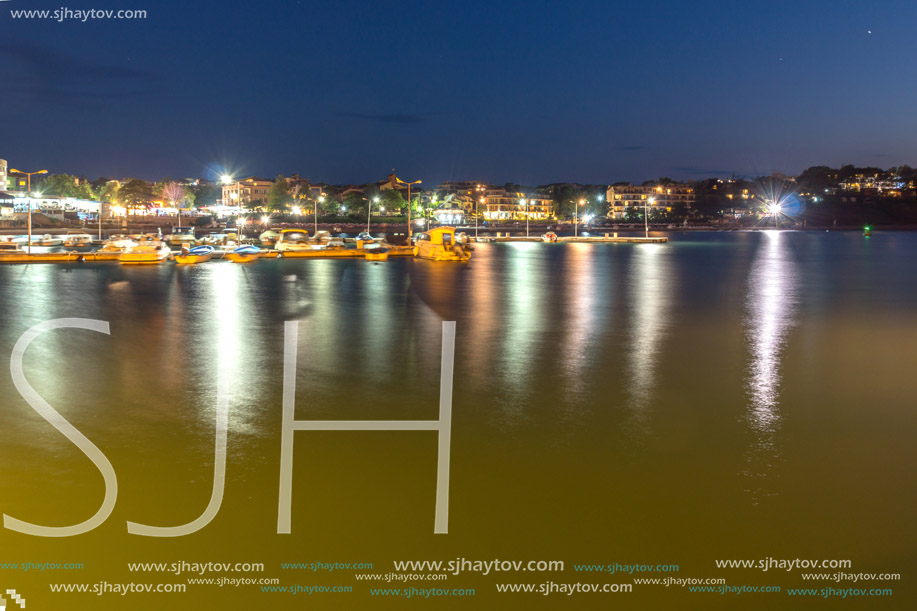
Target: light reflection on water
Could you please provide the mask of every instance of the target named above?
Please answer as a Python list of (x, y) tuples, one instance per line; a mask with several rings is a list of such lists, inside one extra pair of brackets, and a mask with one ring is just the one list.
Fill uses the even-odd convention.
[(765, 481), (772, 476), (781, 455), (777, 438), (781, 422), (780, 392), (782, 376), (781, 357), (787, 341), (787, 337), (795, 323), (797, 314), (797, 279), (796, 264), (784, 234), (779, 231), (763, 232), (757, 255), (749, 272), (745, 325), (749, 356), (746, 383), (748, 395), (747, 421), (753, 444), (747, 455), (747, 476), (753, 479), (751, 493), (756, 502), (761, 495), (774, 493)]
[(657, 384), (657, 370), (659, 357), (669, 324), (669, 312), (677, 287), (677, 279), (670, 269), (669, 246), (660, 244), (643, 244), (634, 250), (628, 275), (630, 310), (629, 348), (627, 352), (627, 389), (632, 419), (631, 423), (635, 434), (646, 434), (651, 427), (651, 403)]
[[(224, 366), (232, 375), (226, 500), (218, 518), (198, 536), (175, 542), (176, 557), (212, 550), (212, 560), (278, 561), (345, 557), (387, 564), (399, 553), (412, 557), (600, 557), (647, 548), (671, 562), (707, 562), (741, 546), (750, 558), (773, 554), (774, 533), (785, 533), (787, 508), (808, 518), (791, 543), (817, 551), (840, 530), (875, 557), (909, 554), (891, 528), (916, 500), (908, 482), (915, 418), (907, 400), (917, 392), (905, 351), (917, 343), (914, 283), (899, 282), (894, 262), (917, 260), (917, 235), (882, 236), (865, 245), (860, 236), (771, 232), (750, 234), (695, 234), (664, 245), (479, 245), (470, 263), (457, 265), (398, 259), (379, 264), (358, 261), (262, 261), (248, 267), (221, 262), (192, 267), (123, 268), (111, 265), (0, 267), (0, 361), (25, 329), (49, 318), (75, 316), (111, 321), (112, 336), (62, 331), (36, 340), (24, 363), (29, 381), (109, 455), (122, 483), (115, 515), (97, 533), (67, 549), (111, 574), (96, 577), (131, 579), (110, 558), (124, 548), (152, 558), (164, 549), (124, 533), (124, 519), (163, 525), (189, 522), (206, 506), (212, 478), (217, 373)], [(275, 536), (283, 322), (300, 320), (297, 408), (298, 418), (426, 419), (437, 414), (441, 320), (457, 320), (452, 467), (452, 535), (437, 540), (430, 532), (435, 440), (425, 433), (302, 433), (296, 443), (294, 537)], [(99, 473), (17, 397), (7, 376), (0, 376), (0, 495), (5, 513), (52, 524), (91, 515), (99, 496)], [(888, 488), (901, 503), (857, 504), (849, 497), (865, 488), (877, 499)], [(0, 541), (24, 558), (37, 544), (0, 533)], [(831, 505), (811, 494), (810, 481), (830, 481)], [(862, 377), (864, 349), (882, 359), (879, 370)], [(215, 596), (189, 592), (188, 602)], [(807, 343), (790, 341), (804, 328)]]

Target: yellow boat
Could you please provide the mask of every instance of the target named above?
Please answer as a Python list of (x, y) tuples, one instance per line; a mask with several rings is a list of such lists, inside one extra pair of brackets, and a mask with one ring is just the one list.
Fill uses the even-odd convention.
[(167, 243), (163, 242), (158, 236), (150, 235), (142, 236), (138, 245), (121, 253), (118, 258), (119, 263), (126, 265), (156, 265), (172, 257), (172, 253)]
[(206, 262), (211, 259), (214, 251), (214, 247), (207, 245), (203, 245), (188, 249), (183, 249), (181, 254), (175, 255), (176, 263), (184, 265), (196, 264)]
[(366, 261), (385, 261), (388, 259), (389, 253), (387, 249), (381, 248), (376, 248), (374, 249), (368, 249), (364, 250), (365, 256)]
[(470, 250), (457, 243), (455, 236), (455, 228), (449, 227), (441, 227), (422, 233), (417, 236), (414, 248), (414, 257), (438, 261), (468, 261), (471, 256)]
[(255, 261), (261, 257), (263, 253), (260, 248), (252, 245), (243, 245), (225, 254), (225, 258), (235, 263), (249, 263)]

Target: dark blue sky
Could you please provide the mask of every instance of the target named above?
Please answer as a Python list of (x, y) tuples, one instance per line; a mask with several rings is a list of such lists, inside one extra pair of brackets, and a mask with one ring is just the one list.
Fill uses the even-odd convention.
[[(393, 167), (406, 179), (423, 178), (425, 186), (451, 178), (523, 183), (639, 181), (664, 175), (688, 179), (728, 174), (795, 173), (814, 164), (916, 165), (917, 119), (917, 4), (908, 1), (680, 2), (507, 2), (209, 1), (11, 0), (0, 3), (0, 105), (3, 121), (0, 155), (14, 167), (99, 176), (206, 176), (207, 169), (224, 163), (237, 174), (299, 173), (317, 182), (365, 182), (380, 179)], [(64, 22), (12, 19), (9, 10), (62, 8), (146, 9), (147, 19)]]

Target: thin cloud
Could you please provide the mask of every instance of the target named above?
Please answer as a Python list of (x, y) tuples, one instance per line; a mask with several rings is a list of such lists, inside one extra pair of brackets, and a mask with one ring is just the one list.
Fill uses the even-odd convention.
[(332, 114), (340, 117), (360, 119), (370, 121), (384, 123), (406, 125), (415, 125), (425, 123), (431, 115), (423, 113), (404, 114), (392, 113), (363, 113), (339, 111)]
[(124, 66), (96, 63), (62, 55), (49, 48), (22, 41), (10, 42), (0, 43), (0, 78), (5, 84), (5, 91), (39, 97), (46, 101), (68, 104), (76, 100), (94, 101), (139, 94), (149, 91), (158, 75), (150, 71)]

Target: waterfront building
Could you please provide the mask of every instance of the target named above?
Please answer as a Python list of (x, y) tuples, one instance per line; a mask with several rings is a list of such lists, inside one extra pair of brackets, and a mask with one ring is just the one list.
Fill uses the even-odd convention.
[(269, 179), (252, 176), (233, 183), (222, 185), (222, 205), (232, 207), (244, 208), (254, 201), (259, 201), (266, 204), (270, 189), (275, 181)]
[(480, 205), (480, 212), (484, 219), (492, 221), (521, 220), (545, 220), (553, 217), (553, 200), (541, 194), (528, 194), (521, 192), (508, 190), (503, 187), (488, 186), (482, 190), (482, 196), (483, 201)]
[(629, 212), (642, 213), (645, 207), (656, 211), (671, 211), (673, 206), (681, 204), (691, 208), (695, 202), (695, 194), (693, 186), (684, 184), (671, 183), (667, 184), (633, 185), (629, 183), (623, 183), (609, 186), (606, 194), (608, 205), (608, 217), (618, 219), (625, 217)]

